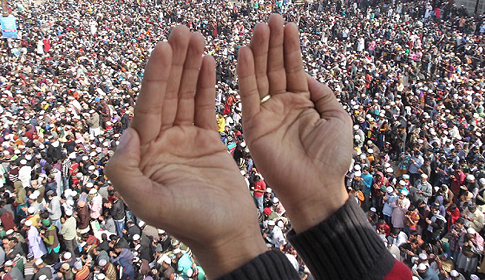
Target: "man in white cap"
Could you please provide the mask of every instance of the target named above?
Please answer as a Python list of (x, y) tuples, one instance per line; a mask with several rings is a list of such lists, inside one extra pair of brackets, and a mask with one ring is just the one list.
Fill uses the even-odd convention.
[(462, 274), (455, 270), (451, 270), (450, 275), (452, 280), (466, 280), (466, 279)]
[(175, 275), (175, 271), (171, 264), (172, 264), (172, 260), (167, 256), (166, 255), (163, 259), (161, 271), (164, 278), (165, 279), (173, 279), (171, 278)]
[(413, 274), (421, 280), (439, 280), (439, 278), (436, 272), (435, 271), (424, 264), (422, 263), (420, 263), (417, 268), (417, 270), (413, 270)]
[(34, 226), (32, 226), (32, 220), (28, 220), (25, 222), (25, 226), (27, 229), (27, 236), (28, 240), (29, 254), (33, 254), (33, 255), (35, 259), (41, 259), (47, 252), (45, 245), (41, 237), (40, 236), (38, 229)]
[(430, 183), (428, 181), (428, 175), (424, 174), (421, 174), (421, 179), (422, 180), (418, 181), (417, 187), (416, 194), (417, 199), (421, 199), (423, 202), (427, 204), (428, 200), (432, 195), (432, 187)]
[(52, 272), (50, 267), (46, 266), (42, 259), (37, 259), (34, 264), (37, 271), (34, 275), (33, 274), (32, 280), (48, 280), (52, 279)]
[(98, 219), (102, 212), (102, 204), (103, 200), (101, 195), (97, 192), (97, 191), (93, 186), (89, 192), (90, 200), (88, 203), (90, 214), (91, 219)]
[(274, 221), (270, 220), (267, 224), (267, 229), (263, 235), (263, 236), (269, 244), (273, 247), (278, 248), (286, 244), (286, 242), (281, 229), (280, 227), (274, 226), (276, 225)]
[(76, 220), (73, 216), (73, 211), (69, 209), (65, 210), (65, 214), (63, 218), (61, 218), (61, 224), (62, 222), (60, 234), (64, 237), (63, 238), (66, 250), (67, 251), (71, 253), (71, 255), (75, 255), (76, 254), (76, 250), (78, 246), (77, 239), (77, 227), (76, 229), (77, 224)]
[(394, 200), (398, 199), (398, 197), (395, 193), (394, 188), (390, 186), (386, 188), (386, 193), (384, 197), (383, 198), (383, 204), (384, 202), (382, 213), (383, 213), (385, 222), (389, 225), (392, 225), (392, 216), (394, 209), (392, 205), (394, 201)]
[(32, 167), (28, 165), (27, 166), (27, 161), (26, 159), (22, 159), (20, 162), (20, 167), (18, 175), (19, 175), (19, 180), (23, 181), (22, 182), (22, 185), (25, 189), (25, 187), (29, 187), (31, 185), (31, 181)]
[[(4, 267), (3, 270), (14, 280), (22, 280), (24, 279), (24, 275), (23, 274), (16, 266), (14, 268), (13, 263), (13, 261), (9, 260), (4, 263)], [(5, 279), (4, 277), (3, 279)]]

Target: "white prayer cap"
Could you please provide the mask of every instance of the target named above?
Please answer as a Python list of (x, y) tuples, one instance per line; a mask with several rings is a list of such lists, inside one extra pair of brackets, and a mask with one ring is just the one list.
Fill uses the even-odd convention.
[(418, 270), (426, 270), (427, 268), (425, 264), (422, 263), (418, 265)]
[(459, 274), (456, 270), (452, 270), (450, 273), (450, 274), (452, 277), (456, 277), (460, 275)]

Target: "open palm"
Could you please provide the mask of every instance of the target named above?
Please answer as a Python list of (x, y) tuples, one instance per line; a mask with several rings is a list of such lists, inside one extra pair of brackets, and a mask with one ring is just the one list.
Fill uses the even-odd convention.
[[(264, 251), (264, 244), (260, 236), (255, 207), (245, 183), (234, 161), (228, 153), (217, 132), (215, 113), (215, 67), (213, 59), (208, 56), (203, 57), (204, 41), (200, 34), (191, 34), (186, 27), (180, 26), (173, 30), (168, 42), (159, 43), (152, 53), (146, 68), (141, 92), (138, 98), (132, 127), (127, 130), (120, 141), (120, 146), (106, 168), (108, 177), (136, 215), (151, 225), (164, 229), (190, 246), (202, 262), (210, 258), (217, 258), (218, 252), (213, 249), (228, 248), (227, 244), (236, 244), (235, 240), (247, 247), (259, 246), (256, 254)], [(220, 261), (211, 261), (219, 265), (217, 273), (225, 273)], [(253, 240), (246, 246), (243, 240), (259, 238), (259, 242)]]
[[(338, 102), (330, 89), (320, 84), (304, 72), (297, 27), (293, 23), (283, 27), (283, 19), (278, 15), (271, 15), (268, 25), (260, 24), (256, 27), (250, 47), (241, 49), (239, 57), (238, 70), (240, 87), (243, 104), (243, 119), (245, 135), (256, 165), (286, 207), (291, 218), (291, 214), (318, 208), (330, 210), (321, 212), (320, 220), (325, 219), (342, 206), (348, 197), (344, 187), (344, 176), (350, 164), (352, 147), (351, 119)], [(295, 228), (299, 228), (298, 219), (291, 219)], [(267, 101), (261, 103), (267, 95), (271, 95)]]

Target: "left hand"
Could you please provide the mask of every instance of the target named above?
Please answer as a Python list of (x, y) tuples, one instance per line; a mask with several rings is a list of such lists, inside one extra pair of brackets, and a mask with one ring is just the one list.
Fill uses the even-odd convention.
[(144, 74), (141, 91), (138, 97), (132, 127), (125, 131), (115, 154), (106, 167), (106, 174), (136, 215), (151, 225), (164, 229), (191, 248), (211, 279), (224, 275), (248, 262), (267, 250), (260, 233), (256, 208), (238, 168), (222, 142), (217, 131), (215, 112), (215, 64), (213, 58), (208, 56), (203, 57), (204, 40), (201, 34), (191, 34), (186, 26), (178, 26), (172, 30), (169, 40), (158, 44), (152, 53)]

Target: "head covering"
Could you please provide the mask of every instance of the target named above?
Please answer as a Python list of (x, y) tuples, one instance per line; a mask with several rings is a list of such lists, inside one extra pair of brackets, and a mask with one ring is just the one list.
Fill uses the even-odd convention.
[(421, 263), (418, 265), (418, 270), (426, 270), (427, 268), (425, 264)]
[(100, 259), (99, 262), (99, 266), (103, 267), (104, 266), (107, 264), (107, 260), (105, 259)]
[(456, 270), (452, 270), (450, 273), (451, 276), (454, 277), (458, 277), (459, 275), (459, 274)]
[(42, 259), (38, 259), (35, 261), (35, 265), (38, 266), (42, 265), (43, 264), (43, 260)]
[(470, 228), (467, 229), (467, 233), (470, 234), (475, 235), (476, 234), (476, 230), (470, 227)]
[(50, 219), (45, 219), (42, 221), (42, 225), (45, 227), (49, 227), (51, 224), (51, 223)]

